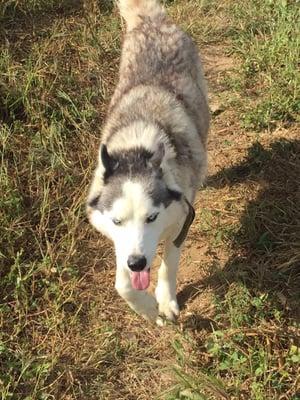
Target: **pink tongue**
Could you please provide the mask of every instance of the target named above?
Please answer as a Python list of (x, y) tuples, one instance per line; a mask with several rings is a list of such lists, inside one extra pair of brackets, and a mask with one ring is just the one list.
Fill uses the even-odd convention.
[(148, 271), (136, 272), (131, 272), (131, 279), (132, 287), (137, 290), (145, 290), (149, 287), (150, 281), (150, 270), (146, 270)]

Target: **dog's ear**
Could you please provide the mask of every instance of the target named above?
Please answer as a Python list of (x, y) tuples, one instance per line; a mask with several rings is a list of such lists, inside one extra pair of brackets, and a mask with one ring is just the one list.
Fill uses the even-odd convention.
[(113, 160), (110, 156), (108, 152), (107, 147), (106, 145), (102, 144), (100, 148), (100, 156), (103, 166), (106, 171), (112, 170), (113, 168)]
[(104, 144), (102, 144), (100, 148), (100, 158), (105, 171), (104, 176), (104, 180), (105, 180), (110, 176), (111, 176), (118, 166), (118, 162), (108, 153), (107, 146)]
[(165, 148), (164, 143), (159, 143), (158, 147), (154, 154), (153, 155), (150, 160), (150, 163), (154, 170), (158, 170), (160, 167), (164, 157), (165, 153)]
[(117, 160), (113, 156), (108, 153), (107, 147), (105, 144), (101, 144), (99, 152), (99, 162), (98, 167), (95, 172), (89, 192), (86, 205), (87, 205), (87, 209), (88, 215), (91, 210), (95, 209), (99, 209), (101, 194), (104, 187), (108, 178), (114, 173), (119, 164)]

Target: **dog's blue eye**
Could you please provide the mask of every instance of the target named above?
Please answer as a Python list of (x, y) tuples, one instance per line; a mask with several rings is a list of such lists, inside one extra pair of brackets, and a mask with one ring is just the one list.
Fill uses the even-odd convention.
[(121, 225), (122, 222), (119, 220), (114, 218), (113, 220), (112, 218), (113, 223), (116, 225)]
[(158, 213), (157, 213), (155, 214), (154, 214), (150, 216), (146, 219), (146, 223), (150, 223), (155, 221), (157, 219)]

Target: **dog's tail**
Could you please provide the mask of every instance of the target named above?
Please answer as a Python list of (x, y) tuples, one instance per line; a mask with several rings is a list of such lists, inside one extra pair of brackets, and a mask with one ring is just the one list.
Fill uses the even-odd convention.
[(119, 9), (120, 9), (121, 16), (125, 19), (127, 27), (127, 31), (134, 29), (141, 21), (141, 17), (147, 17), (154, 18), (160, 15), (164, 15), (165, 13), (163, 6), (159, 2), (159, 0), (118, 0)]

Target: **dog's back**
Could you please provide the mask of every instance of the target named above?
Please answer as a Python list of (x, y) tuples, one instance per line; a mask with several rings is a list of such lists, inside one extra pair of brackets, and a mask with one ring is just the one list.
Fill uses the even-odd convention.
[(206, 142), (209, 120), (207, 101), (207, 92), (197, 48), (189, 36), (180, 30), (167, 16), (164, 9), (157, 0), (120, 0), (119, 5), (121, 13), (127, 24), (127, 34), (124, 40), (120, 70), (120, 80), (111, 103), (111, 111), (123, 95), (131, 89), (140, 85), (150, 85), (163, 88), (175, 95), (184, 105), (196, 124), (204, 146)]

